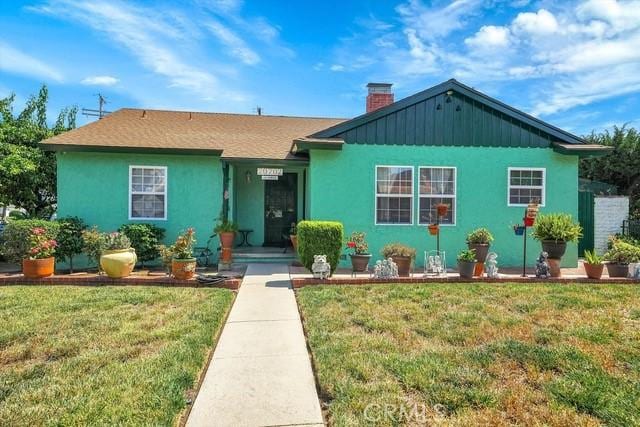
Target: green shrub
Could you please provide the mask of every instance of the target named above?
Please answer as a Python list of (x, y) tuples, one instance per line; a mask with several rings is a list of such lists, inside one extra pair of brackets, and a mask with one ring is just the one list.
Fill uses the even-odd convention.
[(571, 215), (562, 213), (554, 213), (550, 214), (541, 214), (537, 216), (533, 230), (532, 236), (539, 241), (549, 240), (559, 242), (573, 242), (578, 240), (582, 235), (582, 228), (578, 223), (574, 222)]
[(90, 229), (82, 231), (83, 245), (83, 252), (87, 255), (89, 259), (94, 261), (99, 271), (100, 271), (100, 257), (106, 246), (105, 234), (101, 233), (95, 225)]
[(620, 240), (617, 240), (613, 242), (611, 249), (603, 256), (606, 260), (612, 263), (623, 264), (627, 264), (636, 262), (640, 262), (640, 247), (638, 247)]
[(391, 243), (386, 245), (381, 249), (381, 253), (384, 258), (387, 259), (391, 257), (408, 257), (414, 260), (416, 256), (416, 249), (410, 247), (400, 243)]
[(467, 235), (467, 243), (476, 244), (490, 244), (494, 239), (490, 231), (486, 228), (478, 228)]
[(195, 236), (195, 232), (193, 228), (188, 228), (185, 232), (179, 235), (176, 240), (175, 244), (171, 247), (171, 251), (174, 259), (184, 260), (193, 258), (193, 251), (196, 241)]
[(457, 257), (457, 260), (463, 262), (475, 262), (476, 260), (476, 254), (475, 249), (466, 249), (461, 251), (460, 251)]
[(55, 220), (59, 225), (59, 230), (57, 238), (56, 258), (62, 261), (68, 261), (69, 263), (70, 272), (73, 273), (73, 257), (83, 252), (84, 242), (82, 236), (83, 231), (87, 228), (86, 224), (79, 217), (66, 217)]
[(302, 221), (297, 225), (298, 252), (301, 262), (307, 269), (311, 270), (313, 262), (314, 255), (327, 255), (327, 261), (330, 265), (333, 273), (339, 262), (343, 241), (344, 230), (343, 226), (340, 222), (326, 221)]
[(597, 265), (602, 264), (603, 258), (596, 254), (595, 250), (586, 250), (584, 251), (584, 255), (585, 263), (588, 264), (593, 265)]
[(20, 262), (27, 257), (32, 244), (31, 240), (33, 228), (40, 228), (44, 229), (44, 238), (56, 241), (59, 229), (59, 224), (52, 221), (37, 219), (9, 219), (5, 227), (2, 238), (3, 242), (4, 254), (9, 261), (16, 262)]
[(165, 229), (156, 226), (152, 224), (142, 223), (137, 223), (133, 224), (125, 224), (120, 227), (118, 231), (124, 234), (131, 241), (131, 246), (135, 249), (137, 257), (143, 268), (145, 261), (152, 261), (158, 258), (160, 254), (158, 247), (165, 234)]
[(123, 250), (131, 248), (131, 242), (128, 238), (124, 233), (116, 232), (106, 233), (104, 236), (104, 250)]
[(214, 228), (214, 234), (219, 234), (227, 232), (231, 232), (236, 233), (238, 230), (238, 225), (232, 221), (228, 220), (222, 220), (218, 222)]

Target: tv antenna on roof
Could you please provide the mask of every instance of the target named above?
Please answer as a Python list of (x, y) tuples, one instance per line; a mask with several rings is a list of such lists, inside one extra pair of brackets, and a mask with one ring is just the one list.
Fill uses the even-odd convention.
[(99, 106), (99, 110), (93, 109), (82, 108), (82, 114), (86, 116), (98, 117), (100, 119), (111, 112), (104, 109), (104, 105), (107, 103), (106, 98), (101, 94), (99, 93), (94, 95), (98, 97)]

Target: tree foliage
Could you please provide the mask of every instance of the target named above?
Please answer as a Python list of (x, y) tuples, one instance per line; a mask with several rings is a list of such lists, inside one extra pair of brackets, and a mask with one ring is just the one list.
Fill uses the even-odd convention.
[(580, 164), (580, 177), (616, 185), (621, 193), (629, 196), (633, 216), (640, 217), (640, 132), (634, 128), (614, 126), (613, 132), (606, 130), (601, 133), (593, 133), (585, 138), (590, 143), (606, 145), (614, 148), (612, 152), (602, 157), (581, 159)]
[(83, 232), (87, 227), (83, 220), (77, 217), (66, 217), (58, 219), (59, 229), (57, 239), (58, 246), (56, 250), (56, 257), (63, 261), (68, 261), (69, 263), (70, 272), (73, 273), (73, 262), (74, 256), (81, 254), (84, 246)]
[(29, 98), (23, 111), (15, 115), (13, 109), (15, 98), (14, 94), (0, 100), (0, 205), (13, 205), (25, 209), (31, 217), (48, 217), (55, 211), (56, 197), (56, 175), (55, 154), (44, 150), (39, 146), (40, 141), (76, 127), (77, 107), (64, 108), (51, 128), (47, 122), (48, 89), (44, 84), (37, 95)]

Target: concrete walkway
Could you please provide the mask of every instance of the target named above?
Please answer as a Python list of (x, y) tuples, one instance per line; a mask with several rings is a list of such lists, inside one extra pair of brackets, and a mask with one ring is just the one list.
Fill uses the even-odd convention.
[(284, 264), (249, 264), (237, 297), (219, 341), (186, 425), (190, 427), (207, 426), (323, 426), (323, 420), (310, 361), (294, 294), (290, 283), (288, 266)]

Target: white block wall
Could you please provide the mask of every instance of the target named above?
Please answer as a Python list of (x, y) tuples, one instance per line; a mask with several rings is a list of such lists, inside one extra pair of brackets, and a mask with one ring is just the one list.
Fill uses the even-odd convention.
[(597, 253), (601, 255), (607, 250), (607, 241), (609, 236), (622, 231), (622, 222), (628, 218), (629, 210), (629, 199), (625, 196), (596, 196), (594, 199), (594, 246)]

